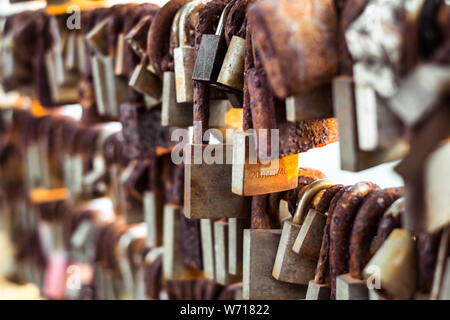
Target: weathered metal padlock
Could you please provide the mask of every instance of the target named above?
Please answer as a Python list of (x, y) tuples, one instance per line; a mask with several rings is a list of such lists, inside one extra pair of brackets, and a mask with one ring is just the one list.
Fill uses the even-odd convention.
[(163, 242), (163, 197), (161, 193), (155, 190), (156, 191), (148, 191), (144, 193), (143, 200), (144, 219), (147, 224), (147, 245), (150, 247), (154, 247), (161, 246)]
[(217, 83), (224, 86), (236, 90), (241, 91), (243, 90), (244, 68), (244, 56), (246, 40), (238, 36), (234, 35), (231, 40), (221, 68), (217, 79)]
[(195, 60), (195, 49), (191, 45), (191, 29), (190, 27), (192, 23), (191, 19), (205, 4), (205, 2), (197, 0), (184, 5), (180, 17), (178, 32), (179, 41), (178, 46), (173, 50), (176, 87), (176, 99), (178, 103), (184, 103), (193, 101), (193, 84), (192, 77)]
[(289, 220), (284, 223), (281, 237), (272, 273), (275, 279), (291, 283), (302, 284), (308, 284), (314, 277), (318, 257), (312, 257), (308, 255), (298, 255), (291, 250), (302, 228), (305, 212), (310, 202), (317, 193), (322, 190), (332, 186), (334, 183), (330, 180), (326, 179), (322, 179), (313, 182), (305, 188), (303, 193), (298, 203), (296, 211), (291, 223)]
[(289, 155), (280, 159), (271, 160), (267, 165), (262, 163), (257, 159), (256, 142), (256, 135), (252, 132), (237, 132), (234, 134), (233, 151), (232, 180), (232, 192), (239, 195), (245, 196), (265, 194), (293, 189), (297, 187), (298, 183), (298, 154)]
[[(231, 192), (231, 175), (232, 165), (229, 163), (231, 158), (232, 146), (225, 144), (213, 144), (207, 145), (193, 144), (188, 146), (185, 150), (188, 150), (187, 161), (185, 164), (185, 191), (184, 212), (187, 218), (194, 219), (215, 219), (235, 217), (243, 218), (248, 217), (249, 201), (245, 197), (239, 196)], [(209, 155), (214, 162), (209, 163), (204, 159), (204, 155)], [(223, 208), (218, 212), (217, 207)]]
[(137, 283), (135, 282), (135, 278), (132, 271), (129, 259), (129, 247), (132, 241), (139, 238), (145, 238), (147, 234), (147, 228), (146, 224), (140, 224), (131, 226), (118, 240), (117, 254), (117, 258), (120, 271), (124, 286), (122, 294), (121, 299), (136, 299)]
[(193, 118), (192, 103), (178, 103), (176, 99), (176, 88), (175, 73), (171, 71), (166, 71), (163, 75), (162, 101), (161, 118), (161, 126), (171, 126), (186, 127), (191, 126), (193, 122)]
[(124, 33), (120, 33), (117, 38), (117, 44), (115, 50), (115, 59), (114, 74), (117, 76), (127, 76), (126, 64), (125, 57), (126, 53), (125, 52), (126, 48), (125, 35)]
[(252, 199), (251, 229), (244, 230), (243, 254), (243, 298), (253, 300), (258, 299), (303, 299), (306, 294), (306, 286), (283, 282), (275, 279), (272, 275), (273, 267), (281, 234), (281, 229), (269, 229), (272, 227), (277, 227), (278, 223), (272, 219), (276, 213), (268, 211), (268, 195), (254, 196)]
[(101, 21), (95, 25), (95, 27), (86, 34), (86, 39), (90, 46), (95, 50), (96, 54), (103, 56), (107, 56), (109, 53), (108, 36), (107, 32), (108, 28), (109, 18), (106, 18)]
[(165, 205), (164, 210), (164, 235), (163, 244), (164, 248), (163, 265), (163, 273), (165, 278), (174, 280), (193, 279), (202, 276), (202, 272), (187, 267), (184, 263), (182, 248), (181, 230), (182, 207), (175, 205)]
[(215, 280), (216, 275), (215, 270), (215, 264), (214, 241), (214, 220), (210, 219), (201, 219), (200, 222), (202, 249), (203, 269), (205, 277), (206, 278), (211, 280)]
[(306, 92), (302, 93), (286, 98), (286, 120), (294, 122), (304, 120), (310, 120), (333, 117), (332, 87), (328, 84), (314, 88)]
[(214, 242), (215, 262), (216, 282), (225, 285), (241, 281), (241, 275), (232, 275), (229, 270), (229, 230), (229, 226), (228, 222), (221, 220), (214, 222)]
[(157, 75), (144, 65), (138, 64), (135, 68), (133, 72), (130, 77), (128, 85), (132, 87), (135, 90), (146, 95), (148, 95), (155, 99), (155, 104), (158, 103), (161, 97), (162, 86), (161, 81)]
[(229, 218), (228, 221), (228, 271), (231, 275), (242, 276), (243, 247), (243, 237), (244, 229), (248, 229), (250, 226), (250, 219), (248, 218), (240, 219), (242, 218)]
[(215, 34), (203, 34), (194, 67), (192, 79), (194, 80), (208, 82), (216, 82), (218, 76), (226, 53), (226, 44), (224, 36), (224, 24), (228, 13), (235, 1), (230, 1), (225, 7), (222, 12), (219, 21)]
[(250, 300), (264, 300), (277, 299), (281, 300), (288, 299), (303, 299), (306, 294), (306, 286), (278, 281), (272, 277), (272, 271), (281, 235), (281, 230), (277, 229), (244, 229), (243, 256), (243, 299)]
[[(357, 102), (356, 98), (355, 87), (352, 77), (348, 76), (341, 76), (333, 79), (333, 100), (334, 114), (338, 121), (340, 145), (341, 165), (342, 169), (354, 171), (359, 171), (377, 165), (381, 163), (395, 160), (400, 158), (405, 154), (407, 149), (405, 144), (400, 142), (389, 148), (381, 148), (371, 151), (365, 151), (361, 149), (358, 140), (358, 125), (356, 121), (356, 106)], [(367, 93), (367, 90), (363, 91)]]
[(375, 254), (364, 269), (363, 274), (365, 279), (375, 281), (375, 285), (379, 284), (381, 289), (393, 299), (410, 299), (415, 291), (416, 285), (416, 262), (415, 241), (413, 237), (408, 231), (401, 229), (395, 229), (380, 248)]
[[(176, 84), (175, 73), (172, 71), (165, 71), (163, 75), (162, 102), (161, 115), (161, 126), (171, 126), (186, 127), (192, 125), (193, 118), (192, 103), (178, 103), (176, 96)], [(171, 34), (170, 36), (171, 46), (178, 47), (179, 43), (179, 38), (178, 40), (180, 18), (183, 12), (186, 10), (187, 6), (183, 5), (176, 13), (173, 19), (171, 27)]]

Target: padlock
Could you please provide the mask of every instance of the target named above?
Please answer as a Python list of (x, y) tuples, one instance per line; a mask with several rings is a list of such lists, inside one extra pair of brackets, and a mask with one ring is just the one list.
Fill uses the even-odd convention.
[(341, 165), (342, 169), (354, 171), (359, 171), (386, 162), (395, 160), (400, 158), (407, 152), (407, 147), (404, 142), (400, 142), (389, 148), (381, 148), (371, 151), (362, 151), (358, 142), (358, 129), (356, 121), (356, 105), (357, 101), (355, 95), (355, 89), (352, 77), (346, 76), (341, 76), (333, 79), (333, 104), (335, 117), (338, 119), (340, 145)]
[(156, 191), (148, 191), (144, 193), (143, 200), (143, 206), (145, 222), (147, 223), (147, 245), (150, 247), (154, 247), (161, 246), (163, 241), (163, 196), (160, 192)]
[(272, 271), (281, 235), (281, 230), (275, 229), (274, 230), (268, 229), (244, 229), (243, 256), (243, 299), (250, 300), (266, 300), (277, 299), (281, 300), (292, 299), (303, 299), (306, 294), (306, 288), (305, 286), (279, 281), (272, 277)]
[(178, 34), (179, 42), (177, 47), (173, 51), (176, 88), (176, 99), (178, 103), (193, 102), (193, 86), (192, 77), (195, 61), (195, 49), (191, 45), (191, 25), (194, 23), (191, 20), (199, 10), (205, 6), (206, 2), (197, 0), (198, 1), (193, 1), (183, 6), (179, 20)]
[(84, 36), (85, 35), (78, 35), (76, 40), (77, 40), (76, 48), (77, 50), (76, 55), (77, 53), (77, 60), (78, 70), (80, 73), (84, 73), (87, 67), (88, 59), (86, 44), (86, 40)]
[(210, 219), (201, 219), (200, 222), (201, 235), (202, 249), (203, 269), (205, 277), (206, 278), (211, 280), (215, 280), (216, 274), (215, 270), (216, 266), (215, 267), (214, 236), (214, 220)]
[(147, 235), (147, 228), (146, 224), (139, 224), (137, 225), (133, 225), (119, 238), (118, 243), (117, 252), (117, 256), (119, 267), (124, 284), (124, 292), (120, 299), (136, 299), (136, 285), (129, 259), (129, 247), (132, 241), (139, 238), (145, 238)]
[(223, 10), (221, 14), (215, 34), (203, 34), (197, 56), (192, 76), (193, 80), (202, 81), (209, 83), (213, 83), (216, 82), (218, 76), (226, 53), (226, 45), (224, 37), (224, 24), (228, 13), (235, 1), (230, 1)]
[(395, 229), (390, 235), (385, 242), (375, 254), (364, 269), (363, 274), (365, 279), (372, 279), (379, 281), (380, 287), (376, 289), (377, 293), (381, 289), (385, 295), (392, 299), (410, 299), (416, 288), (416, 262), (415, 241), (413, 237), (408, 231), (401, 229)]
[(152, 20), (152, 16), (145, 16), (126, 34), (125, 39), (132, 49), (136, 55), (142, 59), (146, 55), (147, 41), (147, 37)]
[(333, 117), (333, 113), (332, 90), (331, 85), (327, 84), (293, 96), (286, 98), (286, 119), (293, 122), (305, 120), (310, 120)]
[(289, 155), (280, 159), (270, 160), (270, 163), (263, 163), (257, 159), (256, 142), (256, 135), (252, 132), (238, 132), (234, 133), (233, 152), (232, 179), (232, 192), (243, 196), (258, 195), (288, 190), (296, 188), (298, 184), (298, 154)]
[(243, 247), (243, 237), (244, 229), (248, 229), (250, 226), (250, 219), (248, 218), (240, 219), (242, 218), (229, 218), (228, 221), (228, 271), (231, 275), (242, 276)]
[(223, 285), (227, 285), (241, 281), (241, 276), (235, 275), (230, 274), (229, 269), (229, 259), (228, 261), (229, 253), (229, 237), (228, 239), (229, 227), (228, 222), (221, 220), (214, 222), (214, 242), (215, 262), (216, 282)]
[(77, 55), (78, 51), (77, 45), (78, 45), (77, 39), (78, 35), (74, 32), (70, 32), (67, 36), (66, 44), (65, 48), (64, 65), (65, 69), (69, 71), (77, 71), (79, 70), (78, 59)]
[(86, 34), (86, 39), (90, 46), (95, 50), (96, 54), (102, 56), (106, 56), (109, 54), (108, 35), (108, 30), (109, 18), (105, 18), (94, 26), (95, 27)]
[(155, 104), (158, 103), (161, 97), (161, 93), (162, 89), (161, 85), (161, 81), (157, 75), (144, 65), (138, 64), (133, 71), (130, 77), (128, 85), (137, 91), (143, 94), (148, 95), (154, 99), (155, 99)]
[(117, 38), (117, 44), (115, 50), (115, 59), (114, 74), (117, 76), (127, 76), (127, 74), (125, 56), (126, 55), (125, 50), (128, 50), (125, 48), (126, 44), (125, 39), (125, 35), (124, 33), (120, 33)]
[(163, 266), (163, 273), (165, 278), (174, 280), (193, 279), (202, 276), (202, 272), (190, 268), (185, 265), (183, 259), (181, 232), (180, 233), (182, 214), (182, 207), (174, 205), (165, 205), (164, 210), (164, 236), (163, 243), (164, 247)]
[[(286, 282), (306, 285), (309, 281), (313, 279), (317, 263), (318, 255), (316, 257), (305, 254), (297, 255), (291, 250), (301, 230), (305, 217), (305, 212), (314, 196), (320, 191), (332, 186), (334, 183), (330, 180), (326, 179), (322, 179), (313, 182), (305, 188), (301, 197), (299, 200), (295, 214), (291, 222), (287, 221), (283, 224), (283, 229), (272, 273), (275, 279)], [(316, 239), (307, 239), (311, 241)], [(303, 250), (308, 253), (308, 250)]]
[(238, 36), (234, 35), (231, 40), (224, 58), (223, 63), (221, 68), (217, 79), (217, 83), (224, 86), (235, 90), (241, 91), (243, 90), (244, 68), (244, 56), (246, 40)]
[[(232, 155), (232, 146), (225, 144), (212, 144), (208, 145), (192, 144), (186, 148), (188, 154), (186, 156), (188, 160), (185, 164), (185, 177), (184, 212), (187, 218), (194, 219), (215, 219), (235, 217), (243, 218), (248, 217), (249, 202), (247, 198), (236, 195), (231, 192), (231, 164), (229, 163)], [(209, 156), (210, 160), (205, 160), (205, 156)], [(218, 206), (222, 209), (220, 211), (216, 210)]]

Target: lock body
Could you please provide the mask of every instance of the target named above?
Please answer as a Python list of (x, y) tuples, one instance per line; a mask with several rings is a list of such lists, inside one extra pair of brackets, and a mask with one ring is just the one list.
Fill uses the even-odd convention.
[(217, 83), (224, 86), (235, 90), (242, 91), (243, 89), (244, 66), (245, 39), (237, 36), (233, 36), (231, 40), (226, 54), (219, 74), (217, 79)]
[(176, 89), (175, 76), (174, 72), (166, 71), (163, 75), (162, 101), (161, 122), (161, 126), (172, 126), (187, 127), (192, 125), (193, 121), (192, 103), (178, 103), (176, 97)]
[(161, 99), (162, 86), (161, 82), (157, 75), (153, 73), (144, 66), (140, 64), (135, 67), (135, 68), (131, 76), (129, 81), (129, 85), (134, 89), (139, 92), (150, 96), (157, 100)]
[(194, 68), (193, 73), (193, 80), (201, 81), (209, 83), (216, 82), (218, 76), (221, 68), (221, 63), (222, 63), (226, 53), (226, 47), (224, 39), (222, 35), (203, 34), (200, 46)]
[(282, 282), (277, 280), (272, 277), (272, 271), (282, 230), (249, 229), (244, 230), (243, 259), (243, 298), (247, 300), (266, 300), (277, 299), (281, 300), (294, 299), (304, 299), (306, 295), (306, 286)]
[(292, 251), (292, 247), (302, 227), (303, 226), (294, 224), (290, 221), (286, 221), (283, 226), (282, 232), (276, 256), (272, 274), (276, 280), (292, 283), (307, 285), (314, 277), (317, 264), (317, 260), (309, 258), (309, 257), (297, 254)]
[(294, 154), (278, 159), (272, 160), (267, 164), (263, 164), (256, 158), (256, 139), (253, 133), (236, 132), (234, 135), (233, 152), (232, 181), (232, 192), (239, 195), (246, 196), (265, 194), (293, 189), (297, 187), (298, 183), (298, 155)]
[[(249, 199), (232, 193), (231, 190), (231, 175), (232, 165), (230, 164), (232, 149), (231, 145), (220, 144), (214, 145), (190, 145), (190, 163), (185, 163), (185, 214), (187, 218), (194, 219), (216, 219), (234, 217), (238, 217), (243, 218), (249, 216)], [(219, 163), (214, 163), (208, 164), (203, 155), (214, 154)]]
[(333, 117), (333, 111), (332, 90), (331, 85), (324, 85), (326, 86), (321, 86), (300, 94), (286, 98), (286, 119), (289, 121), (296, 122), (304, 120), (312, 120)]
[(229, 231), (229, 226), (228, 222), (220, 221), (214, 221), (214, 244), (216, 272), (216, 282), (223, 285), (227, 285), (242, 281), (240, 276), (230, 274), (229, 269), (229, 263), (228, 259), (229, 243), (228, 239)]
[(174, 49), (174, 64), (176, 87), (176, 99), (178, 103), (184, 103), (193, 101), (193, 85), (192, 78), (195, 60), (194, 58), (195, 52), (194, 48), (189, 46), (182, 46)]

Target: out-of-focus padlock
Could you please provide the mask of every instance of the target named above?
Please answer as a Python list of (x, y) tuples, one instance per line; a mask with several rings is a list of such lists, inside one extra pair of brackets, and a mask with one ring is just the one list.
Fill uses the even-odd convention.
[[(188, 150), (188, 160), (185, 164), (185, 187), (184, 208), (186, 217), (193, 219), (217, 219), (235, 217), (246, 218), (249, 214), (249, 199), (232, 193), (231, 190), (231, 174), (232, 166), (230, 162), (232, 150), (232, 146), (225, 144), (213, 144), (207, 145), (193, 144), (188, 146), (185, 150)], [(207, 160), (205, 156), (210, 156)], [(217, 210), (218, 206), (222, 210)]]
[(250, 218), (229, 218), (228, 221), (228, 272), (233, 275), (242, 276), (243, 247), (243, 236), (244, 230), (250, 227)]
[(155, 99), (155, 103), (158, 103), (161, 97), (162, 86), (161, 81), (158, 76), (147, 67), (142, 64), (138, 64), (131, 75), (128, 84), (134, 89), (139, 92), (149, 96)]
[(286, 98), (286, 119), (289, 121), (296, 122), (304, 120), (310, 120), (333, 117), (333, 111), (332, 90), (331, 85), (320, 86), (311, 90)]
[(117, 42), (115, 52), (115, 59), (114, 74), (117, 76), (127, 76), (127, 74), (125, 58), (126, 53), (125, 52), (126, 48), (125, 35), (124, 33), (120, 33), (117, 38)]
[(226, 44), (224, 36), (224, 24), (228, 13), (235, 1), (230, 1), (225, 7), (222, 12), (219, 21), (215, 34), (203, 34), (202, 37), (193, 72), (193, 80), (208, 82), (208, 83), (216, 81), (220, 71), (226, 51)]
[(244, 56), (246, 40), (244, 38), (234, 35), (231, 40), (221, 68), (217, 80), (219, 84), (224, 86), (236, 90), (241, 91), (243, 90), (244, 68)]
[(215, 280), (215, 264), (214, 241), (214, 220), (210, 219), (201, 219), (200, 222), (201, 235), (202, 247), (202, 251), (203, 267), (205, 278), (212, 280)]
[[(341, 76), (333, 79), (333, 102), (334, 114), (338, 120), (340, 145), (341, 165), (342, 169), (354, 171), (359, 171), (382, 163), (399, 159), (405, 154), (407, 149), (405, 144), (400, 141), (394, 145), (388, 148), (380, 148), (370, 151), (365, 151), (360, 148), (359, 138), (358, 134), (363, 131), (367, 141), (371, 140), (367, 133), (377, 131), (373, 124), (369, 127), (358, 130), (359, 125), (356, 120), (357, 116), (357, 108), (356, 89), (352, 77), (346, 76)], [(359, 102), (364, 94), (372, 96), (371, 101), (373, 101), (373, 96), (369, 88), (360, 88), (359, 93), (360, 97)], [(365, 108), (362, 105), (360, 109)], [(359, 113), (364, 115), (364, 112)]]
[(286, 221), (283, 226), (283, 229), (272, 273), (275, 279), (286, 282), (307, 285), (314, 277), (318, 255), (315, 257), (303, 254), (299, 255), (294, 252), (292, 248), (302, 228), (305, 212), (314, 196), (320, 191), (329, 187), (334, 184), (331, 180), (325, 179), (314, 181), (314, 182), (307, 186), (300, 199), (294, 216), (292, 222)]
[(163, 197), (161, 193), (157, 191), (148, 191), (144, 193), (143, 201), (144, 217), (147, 224), (147, 246), (154, 247), (161, 246), (163, 241)]
[(178, 103), (193, 102), (193, 83), (192, 78), (195, 61), (195, 49), (191, 45), (191, 26), (193, 21), (191, 21), (196, 12), (202, 8), (205, 4), (205, 2), (197, 0), (184, 5), (180, 17), (178, 32), (179, 41), (178, 46), (173, 50), (174, 60), (174, 65), (176, 85), (176, 99)]
[(162, 101), (161, 120), (161, 126), (171, 126), (186, 127), (191, 126), (193, 122), (193, 118), (192, 103), (178, 103), (176, 99), (176, 92), (175, 73), (171, 71), (166, 71), (163, 75)]
[(214, 222), (214, 244), (215, 260), (216, 282), (225, 285), (241, 281), (241, 276), (237, 275), (232, 275), (229, 270), (229, 238), (229, 223), (223, 220), (219, 220)]
[(87, 35), (86, 33), (86, 39), (90, 46), (94, 49), (96, 53), (102, 56), (107, 56), (109, 52), (108, 40), (108, 36), (107, 32), (108, 28), (109, 18), (105, 18), (97, 24), (95, 26)]
[(415, 241), (412, 235), (407, 231), (403, 229), (394, 229), (384, 243), (371, 259), (363, 271), (363, 275), (366, 280), (369, 279), (379, 285), (383, 292), (393, 299), (410, 299), (414, 293), (416, 288), (416, 252)]
[(191, 279), (201, 277), (203, 272), (189, 268), (184, 264), (181, 239), (181, 223), (182, 207), (175, 205), (165, 205), (164, 210), (164, 222), (163, 220), (164, 228), (164, 238), (163, 243), (164, 247), (163, 266), (163, 273), (165, 278), (175, 280)]
[(297, 187), (298, 183), (298, 154), (289, 155), (279, 159), (271, 160), (270, 163), (264, 164), (259, 161), (257, 157), (256, 144), (256, 137), (255, 133), (249, 132), (238, 132), (234, 133), (233, 150), (232, 181), (232, 192), (239, 195), (248, 196), (265, 194), (293, 189)]
[(306, 294), (306, 286), (283, 282), (277, 280), (272, 277), (272, 269), (281, 235), (281, 230), (277, 229), (244, 229), (243, 256), (243, 299), (250, 300), (266, 300), (277, 299), (281, 300), (290, 299), (303, 299)]

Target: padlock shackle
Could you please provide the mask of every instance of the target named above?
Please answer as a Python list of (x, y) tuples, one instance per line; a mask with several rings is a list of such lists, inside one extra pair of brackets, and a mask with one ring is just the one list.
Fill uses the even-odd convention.
[(178, 9), (172, 21), (171, 32), (170, 40), (172, 43), (171, 42), (171, 47), (175, 48), (179, 46), (179, 26), (181, 14), (186, 10), (186, 5), (187, 7), (190, 3), (190, 2), (180, 7), (182, 8)]
[(205, 6), (210, 0), (195, 0), (183, 6), (183, 11), (181, 12), (179, 24), (178, 29), (179, 40), (178, 41), (179, 47), (186, 46), (190, 46), (190, 35), (186, 31), (190, 29), (191, 20), (192, 16)]
[(225, 25), (225, 21), (232, 6), (235, 2), (235, 0), (232, 0), (225, 6), (221, 14), (216, 31), (215, 35), (219, 35), (219, 36), (223, 33)]
[(292, 224), (300, 225), (302, 224), (305, 216), (305, 212), (309, 205), (311, 201), (317, 193), (324, 189), (326, 189), (336, 184), (334, 182), (328, 179), (321, 179), (313, 182), (306, 187), (303, 192), (298, 202), (296, 210), (292, 220)]

